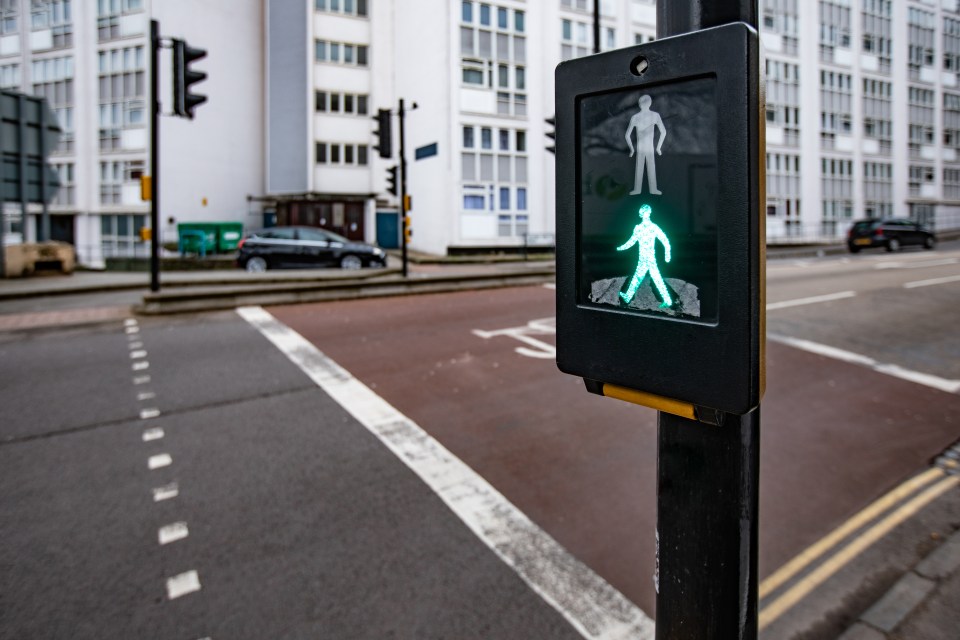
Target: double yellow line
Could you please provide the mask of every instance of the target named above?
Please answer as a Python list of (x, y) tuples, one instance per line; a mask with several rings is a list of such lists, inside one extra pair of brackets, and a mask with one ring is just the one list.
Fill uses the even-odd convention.
[(761, 583), (759, 589), (760, 600), (772, 594), (798, 574), (810, 567), (812, 563), (831, 552), (850, 535), (864, 527), (905, 499), (911, 498), (855, 538), (762, 608), (759, 614), (759, 628), (764, 629), (836, 573), (867, 548), (944, 493), (960, 484), (960, 476), (946, 476), (940, 468), (934, 467), (900, 485), (851, 518), (827, 536), (808, 548), (791, 560)]

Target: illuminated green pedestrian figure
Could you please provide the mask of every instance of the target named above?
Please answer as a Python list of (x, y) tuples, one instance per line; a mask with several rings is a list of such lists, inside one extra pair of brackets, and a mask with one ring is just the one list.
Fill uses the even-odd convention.
[(635, 226), (632, 236), (627, 242), (617, 248), (618, 251), (626, 250), (635, 244), (639, 245), (639, 261), (634, 275), (626, 293), (620, 292), (621, 299), (627, 304), (632, 300), (644, 277), (649, 273), (662, 299), (661, 308), (672, 306), (672, 301), (658, 267), (655, 251), (655, 244), (658, 239), (664, 247), (664, 257), (666, 262), (671, 262), (671, 248), (669, 240), (661, 228), (650, 220), (652, 210), (650, 206), (645, 204), (638, 211), (642, 219), (641, 223)]

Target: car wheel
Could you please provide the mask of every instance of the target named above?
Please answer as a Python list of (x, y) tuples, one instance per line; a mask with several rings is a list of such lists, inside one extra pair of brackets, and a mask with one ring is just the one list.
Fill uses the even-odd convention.
[(927, 236), (924, 241), (924, 249), (931, 250), (935, 248), (936, 244), (936, 240), (931, 236)]
[(860, 251), (860, 247), (858, 246), (848, 245), (848, 249), (850, 253), (856, 254)]
[(358, 256), (354, 255), (346, 255), (341, 258), (340, 263), (340, 267), (343, 269), (347, 269), (351, 270), (360, 269), (362, 266), (362, 261)]
[(266, 271), (268, 267), (268, 263), (264, 258), (257, 256), (249, 258), (244, 268), (249, 273), (260, 273)]
[(888, 240), (886, 248), (888, 252), (897, 252), (900, 248), (900, 244), (899, 240), (895, 238), (890, 238), (892, 239)]

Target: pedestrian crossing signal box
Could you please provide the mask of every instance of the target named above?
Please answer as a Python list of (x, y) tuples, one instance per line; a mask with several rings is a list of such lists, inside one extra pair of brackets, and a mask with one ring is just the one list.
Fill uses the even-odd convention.
[(765, 271), (763, 105), (757, 32), (744, 23), (735, 23), (560, 63), (556, 70), (557, 366), (564, 372), (584, 378), (589, 390), (712, 423), (724, 413), (745, 414), (759, 405), (764, 383)]

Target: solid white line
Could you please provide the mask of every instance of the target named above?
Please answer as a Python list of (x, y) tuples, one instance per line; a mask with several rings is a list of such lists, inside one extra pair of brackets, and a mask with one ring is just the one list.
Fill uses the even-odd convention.
[(174, 482), (164, 486), (152, 489), (153, 495), (154, 502), (158, 502), (178, 497), (179, 491), (177, 482)]
[(872, 358), (833, 347), (806, 340), (775, 334), (768, 334), (768, 339), (816, 354), (863, 366), (881, 373), (950, 393), (960, 393), (960, 380), (952, 380), (903, 368), (897, 365), (879, 363)]
[(856, 296), (855, 291), (845, 291), (837, 293), (829, 294), (766, 304), (767, 311), (791, 307), (818, 303), (850, 298)]
[(151, 377), (148, 375), (143, 375), (139, 376), (133, 376), (133, 384), (138, 385), (146, 384), (151, 381)]
[(163, 438), (165, 434), (163, 428), (153, 428), (143, 431), (142, 438), (143, 442), (147, 442), (157, 440)]
[(189, 534), (187, 522), (177, 522), (161, 527), (158, 531), (158, 541), (160, 545), (165, 545), (188, 537)]
[(151, 419), (160, 416), (160, 410), (155, 408), (148, 408), (140, 411), (140, 419)]
[(168, 454), (165, 453), (152, 456), (148, 459), (148, 469), (153, 470), (168, 466), (172, 464), (172, 457)]
[(142, 392), (137, 394), (137, 401), (143, 401), (153, 399), (156, 397), (156, 393), (147, 391), (149, 392)]
[(149, 368), (149, 361), (140, 361), (132, 363), (132, 371), (141, 371), (145, 370)]
[(142, 359), (147, 357), (147, 350), (134, 350), (128, 355), (132, 359)]
[(198, 574), (195, 570), (192, 570), (167, 579), (166, 584), (168, 599), (172, 600), (197, 591), (201, 590)]
[(904, 288), (915, 288), (950, 283), (960, 281), (960, 275), (956, 275), (952, 276), (910, 282), (903, 284)]
[(424, 481), (466, 525), (469, 529), (509, 566), (538, 594), (568, 620), (584, 637), (607, 640), (633, 638), (642, 640), (654, 638), (654, 625), (652, 619), (566, 550), (487, 482), (422, 429), (297, 333), (284, 325), (260, 307), (241, 307), (236, 312), (257, 329), (331, 397), (338, 402)]

